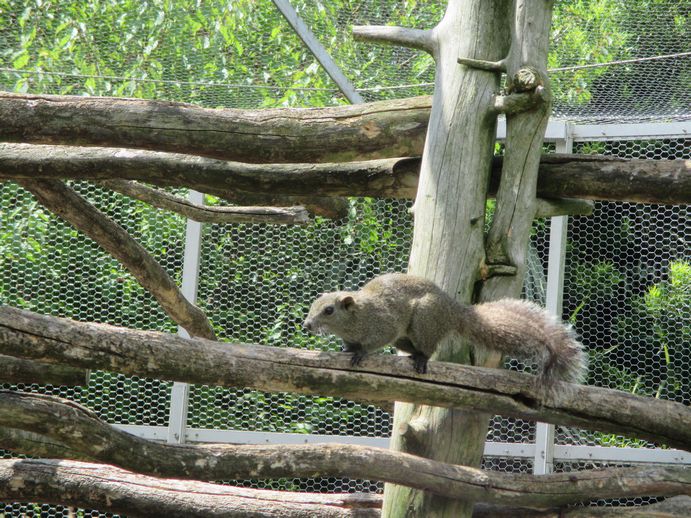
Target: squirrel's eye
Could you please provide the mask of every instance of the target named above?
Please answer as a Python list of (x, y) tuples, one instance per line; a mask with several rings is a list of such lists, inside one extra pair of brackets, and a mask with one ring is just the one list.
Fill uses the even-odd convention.
[(334, 310), (334, 307), (332, 306), (326, 306), (328, 307), (324, 308), (323, 312), (325, 315), (329, 315), (333, 314)]

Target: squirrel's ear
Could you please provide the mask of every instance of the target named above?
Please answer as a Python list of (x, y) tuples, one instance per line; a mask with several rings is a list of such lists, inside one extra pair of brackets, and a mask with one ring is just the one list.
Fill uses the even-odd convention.
[(355, 303), (354, 299), (351, 295), (347, 295), (340, 300), (341, 307), (347, 310), (351, 308), (354, 304)]

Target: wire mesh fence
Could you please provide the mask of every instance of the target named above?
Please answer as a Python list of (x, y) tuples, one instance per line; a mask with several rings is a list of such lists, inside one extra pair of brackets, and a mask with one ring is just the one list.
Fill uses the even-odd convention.
[[(102, 3), (68, 1), (8, 0), (0, 3), (0, 88), (16, 92), (123, 96), (184, 101), (210, 107), (321, 106), (345, 101), (269, 0), (222, 2), (135, 3), (125, 0)], [(591, 354), (590, 383), (689, 404), (691, 361), (691, 230), (688, 207), (599, 202), (593, 216), (570, 219), (562, 319), (572, 322)], [(405, 270), (412, 232), (409, 201), (351, 199), (348, 217), (335, 221), (316, 219), (306, 227), (254, 225), (203, 225), (199, 303), (208, 314), (221, 340), (338, 351), (338, 342), (306, 335), (299, 325), (313, 297), (321, 291), (356, 288), (378, 273)], [(39, 207), (30, 195), (12, 183), (1, 183), (0, 200), (0, 303), (73, 319), (170, 332), (177, 330), (153, 300), (120, 265), (86, 238)], [(353, 24), (389, 23), (431, 28), (442, 15), (444, 2), (298, 2), (292, 3), (367, 100), (432, 93), (433, 61), (421, 52), (353, 43), (349, 30)], [(679, 56), (652, 61), (555, 72), (556, 116), (576, 122), (671, 121), (689, 118), (689, 57)], [(391, 417), (381, 408), (340, 399), (195, 386), (191, 388), (187, 423), (191, 428), (386, 438), (391, 432)], [(570, 2), (557, 2), (554, 24), (563, 30), (553, 35), (552, 69), (689, 51), (682, 2), (666, 0), (654, 4), (630, 1), (602, 3), (602, 13), (582, 12)], [(84, 403), (111, 424), (167, 427), (172, 383), (97, 371), (86, 387), (14, 386), (4, 388), (53, 394)], [(180, 282), (182, 274), (185, 220), (84, 182), (72, 185), (125, 228)], [(653, 159), (691, 158), (690, 139), (652, 139), (576, 142), (575, 152)], [(231, 482), (248, 486), (322, 492), (381, 491), (381, 484), (363, 480), (326, 479)], [(533, 236), (526, 296), (543, 303), (549, 241), (547, 222), (537, 221)], [(535, 442), (535, 423), (497, 416), (488, 430), (488, 441), (522, 444)], [(654, 447), (641, 441), (559, 427), (556, 438), (558, 444)], [(9, 503), (0, 508), (8, 516), (69, 516), (67, 508)], [(485, 468), (510, 472), (532, 472), (531, 458), (486, 457)], [(584, 57), (573, 49), (614, 37), (610, 46), (592, 44), (592, 52)], [(585, 463), (557, 463), (556, 470), (586, 469)], [(79, 510), (80, 516), (102, 516), (97, 512)], [(650, 10), (643, 15), (638, 8), (645, 3)]]

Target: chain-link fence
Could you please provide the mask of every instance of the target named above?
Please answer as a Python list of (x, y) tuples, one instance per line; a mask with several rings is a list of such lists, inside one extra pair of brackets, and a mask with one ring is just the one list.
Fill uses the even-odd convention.
[[(11, 91), (141, 97), (185, 101), (213, 107), (318, 106), (345, 101), (270, 1), (135, 3), (123, 0), (107, 3), (0, 0), (0, 88)], [(593, 216), (569, 218), (562, 318), (573, 323), (589, 351), (592, 363), (588, 383), (689, 404), (691, 361), (691, 229), (687, 207), (598, 202)], [(352, 199), (348, 216), (337, 222), (318, 218), (306, 227), (255, 225), (203, 225), (198, 302), (209, 315), (221, 340), (337, 351), (338, 343), (306, 335), (299, 325), (313, 296), (325, 290), (356, 288), (378, 273), (405, 270), (412, 232), (409, 201)], [(27, 192), (8, 182), (0, 185), (0, 302), (46, 314), (175, 333), (176, 327), (128, 273), (89, 240), (42, 209)], [(203, 440), (211, 429), (219, 440), (271, 441), (271, 433), (302, 434), (307, 441), (316, 436), (347, 436), (358, 441), (376, 441), (391, 434), (391, 418), (383, 409), (341, 399), (195, 386), (190, 391), (187, 441)], [(430, 57), (414, 51), (354, 43), (349, 35), (352, 24), (393, 23), (423, 28), (433, 26), (442, 14), (444, 2), (319, 2), (293, 1), (300, 14), (367, 100), (431, 93), (435, 70)], [(686, 121), (689, 115), (689, 57), (678, 56), (650, 61), (554, 72), (557, 117), (576, 122)], [(688, 22), (680, 1), (600, 3), (603, 13), (582, 12), (573, 2), (557, 2), (552, 69), (687, 52), (689, 43), (679, 36)], [(87, 405), (108, 422), (140, 434), (165, 438), (171, 414), (171, 383), (97, 371), (86, 387), (14, 386), (9, 388), (60, 395)], [(180, 282), (182, 277), (186, 221), (90, 184), (73, 183), (80, 192), (130, 232)], [(498, 416), (491, 423), (485, 468), (509, 472), (533, 472), (536, 456), (536, 424)], [(630, 139), (620, 126), (620, 139), (576, 141), (574, 152), (652, 159), (691, 159), (691, 140), (677, 137)], [(557, 427), (556, 445), (572, 447), (571, 461), (555, 457), (555, 471), (588, 468), (586, 448), (606, 445), (650, 450), (654, 445), (617, 436)], [(246, 486), (324, 492), (381, 490), (376, 482), (325, 478), (272, 481), (232, 481)], [(548, 221), (535, 222), (526, 295), (544, 303), (550, 235)], [(4, 509), (7, 516), (69, 516), (66, 508), (7, 503)], [(609, 55), (592, 42), (612, 38)], [(574, 53), (575, 47), (592, 49), (589, 57)], [(650, 9), (643, 17), (637, 9), (644, 4)]]

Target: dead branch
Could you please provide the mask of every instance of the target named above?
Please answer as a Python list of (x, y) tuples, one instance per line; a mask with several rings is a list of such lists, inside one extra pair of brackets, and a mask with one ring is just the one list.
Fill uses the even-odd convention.
[(334, 476), (380, 480), (422, 489), (447, 497), (540, 508), (567, 504), (595, 498), (607, 498), (650, 495), (666, 496), (691, 494), (691, 471), (681, 467), (651, 467), (599, 470), (538, 476), (497, 473), (464, 466), (456, 466), (381, 448), (333, 444), (310, 445), (172, 445), (144, 440), (103, 423), (94, 413), (76, 403), (51, 396), (0, 391), (0, 422), (12, 428), (27, 430), (46, 436), (77, 451), (81, 457), (88, 457), (140, 473), (159, 476), (214, 480), (227, 479)]
[(379, 516), (380, 499), (376, 495), (356, 494), (321, 494), (251, 489), (199, 482), (164, 479), (140, 475), (107, 465), (59, 460), (1, 459), (0, 464), (0, 501), (35, 501), (98, 509), (105, 512), (124, 513), (131, 517), (157, 517), (182, 518), (193, 517), (332, 518), (343, 517), (374, 518)]
[(89, 377), (89, 371), (64, 365), (44, 364), (28, 360), (10, 356), (0, 355), (0, 383), (25, 384), (47, 384), (59, 386), (72, 386), (87, 385)]
[[(288, 196), (300, 197), (363, 196), (400, 198), (415, 198), (420, 166), (420, 158), (397, 158), (335, 164), (244, 164), (171, 153), (125, 149), (0, 143), (0, 179), (32, 179), (39, 178), (101, 180), (118, 179), (137, 180), (164, 187), (186, 187), (216, 195), (241, 204), (256, 203), (272, 205)], [(676, 204), (691, 202), (691, 160), (629, 160), (598, 156), (549, 154), (541, 157), (538, 175), (537, 195), (544, 198), (576, 198)], [(503, 161), (502, 156), (493, 160), (490, 193), (496, 193)]]
[(216, 336), (206, 315), (196, 306), (187, 300), (170, 276), (141, 245), (134, 240), (122, 227), (113, 221), (68, 186), (57, 180), (17, 180), (19, 184), (33, 194), (41, 204), (95, 241), (122, 264), (156, 299), (167, 314), (191, 335), (212, 339)]
[(160, 190), (151, 188), (133, 181), (121, 180), (106, 180), (99, 183), (107, 188), (156, 207), (174, 212), (196, 221), (210, 223), (258, 223), (281, 224), (304, 224), (309, 222), (309, 215), (303, 207), (249, 207), (245, 206), (239, 207), (213, 206), (197, 205), (185, 199)]
[(358, 400), (369, 400), (375, 395), (379, 400), (401, 401), (446, 407), (464, 407), (472, 410), (614, 433), (656, 441), (681, 449), (691, 450), (691, 408), (679, 403), (637, 396), (621, 391), (563, 383), (557, 389), (563, 396), (557, 401), (545, 401), (533, 375), (430, 361), (428, 374), (415, 374), (408, 357), (369, 355), (357, 369), (350, 366), (350, 355), (254, 345), (221, 343), (200, 339), (187, 339), (163, 333), (140, 331), (100, 324), (84, 323), (41, 315), (8, 307), (0, 307), (0, 353), (9, 355), (146, 377), (192, 383), (335, 396)]

